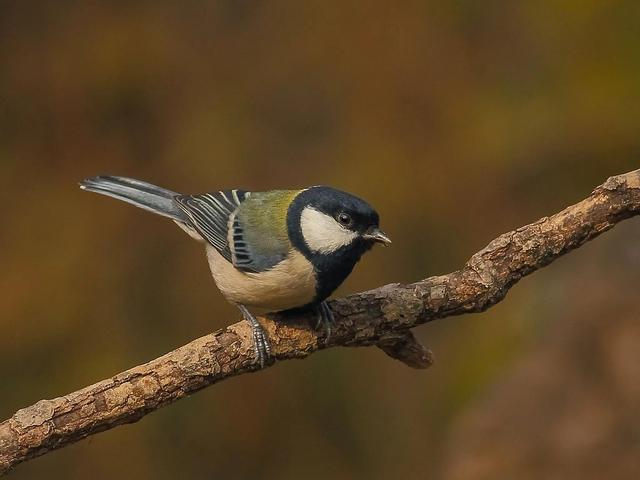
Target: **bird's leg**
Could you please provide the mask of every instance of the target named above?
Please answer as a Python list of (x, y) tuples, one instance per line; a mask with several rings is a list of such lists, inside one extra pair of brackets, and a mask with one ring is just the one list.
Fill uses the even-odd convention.
[(256, 319), (243, 304), (237, 304), (245, 320), (250, 323), (254, 340), (254, 349), (257, 362), (259, 363), (261, 368), (264, 368), (266, 362), (270, 356), (271, 350), (264, 330)]
[(318, 315), (318, 321), (315, 328), (318, 330), (322, 327), (326, 332), (325, 343), (327, 343), (331, 335), (332, 327), (334, 324), (335, 319), (333, 313), (325, 300), (315, 307), (316, 314)]

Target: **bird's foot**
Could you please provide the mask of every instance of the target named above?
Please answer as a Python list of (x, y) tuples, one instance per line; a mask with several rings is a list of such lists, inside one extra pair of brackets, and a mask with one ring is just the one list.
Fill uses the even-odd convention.
[(321, 327), (326, 331), (325, 344), (327, 344), (331, 335), (332, 328), (335, 322), (335, 319), (332, 311), (325, 300), (315, 307), (315, 309), (318, 319), (315, 329), (319, 331)]
[(238, 304), (238, 307), (242, 314), (244, 319), (250, 323), (254, 341), (254, 350), (257, 363), (258, 363), (263, 369), (271, 354), (271, 350), (264, 330), (256, 319), (248, 310), (244, 305)]

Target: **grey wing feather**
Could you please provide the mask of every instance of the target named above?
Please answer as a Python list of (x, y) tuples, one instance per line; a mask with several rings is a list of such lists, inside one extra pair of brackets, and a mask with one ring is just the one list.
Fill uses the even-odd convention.
[(234, 266), (242, 270), (253, 271), (258, 271), (252, 266), (253, 262), (252, 257), (247, 243), (245, 240), (242, 226), (238, 218), (234, 216), (232, 227), (232, 238), (233, 244), (232, 259)]
[(207, 240), (225, 259), (235, 264), (230, 246), (228, 242), (230, 218), (236, 211), (240, 205), (251, 193), (240, 190), (233, 190), (199, 195), (180, 195), (174, 199), (181, 210), (186, 214), (195, 230)]

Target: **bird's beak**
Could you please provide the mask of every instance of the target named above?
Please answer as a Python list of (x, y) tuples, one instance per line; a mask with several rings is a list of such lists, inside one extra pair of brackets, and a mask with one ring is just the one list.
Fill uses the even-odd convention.
[(377, 242), (383, 244), (384, 246), (388, 246), (392, 243), (390, 238), (380, 229), (376, 227), (377, 228), (372, 228), (366, 232), (363, 236), (363, 238)]

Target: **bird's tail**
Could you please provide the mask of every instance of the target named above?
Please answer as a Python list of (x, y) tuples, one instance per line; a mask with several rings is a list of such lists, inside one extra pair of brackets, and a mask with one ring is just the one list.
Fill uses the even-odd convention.
[(152, 184), (131, 178), (112, 176), (98, 176), (83, 180), (80, 184), (81, 189), (98, 193), (112, 197), (132, 204), (138, 207), (183, 223), (189, 221), (173, 200), (179, 194), (175, 192), (156, 186)]

